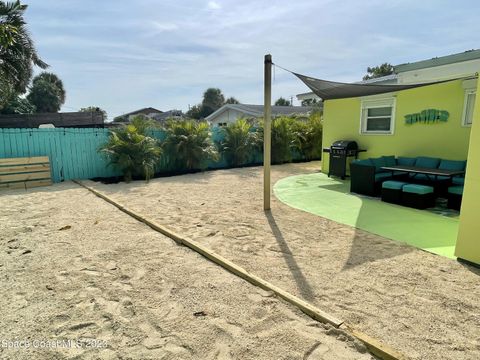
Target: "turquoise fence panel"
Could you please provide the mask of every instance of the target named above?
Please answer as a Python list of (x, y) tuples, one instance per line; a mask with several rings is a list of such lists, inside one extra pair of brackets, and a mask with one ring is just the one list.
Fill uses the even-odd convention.
[(108, 129), (82, 128), (56, 128), (54, 129), (0, 129), (0, 158), (48, 156), (51, 164), (53, 182), (59, 182), (74, 179), (86, 179), (98, 177), (109, 177), (121, 175), (113, 167), (109, 166), (106, 157), (98, 153), (98, 148), (108, 140), (109, 133)]

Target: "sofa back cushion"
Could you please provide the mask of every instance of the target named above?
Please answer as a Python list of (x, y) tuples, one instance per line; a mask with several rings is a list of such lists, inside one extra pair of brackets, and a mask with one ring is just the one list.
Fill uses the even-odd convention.
[(416, 161), (416, 158), (406, 157), (398, 157), (397, 160), (398, 165), (405, 166), (414, 166)]
[(363, 159), (361, 160), (354, 160), (353, 159), (352, 164), (366, 166), (374, 166), (370, 159)]
[(381, 172), (384, 171), (380, 168), (387, 165), (384, 157), (379, 157), (377, 158), (370, 158), (370, 160), (375, 167), (375, 171), (377, 172)]
[(383, 156), (386, 165), (384, 166), (396, 166), (396, 163), (395, 156), (393, 155), (389, 156)]
[(415, 164), (415, 166), (419, 167), (428, 168), (437, 168), (440, 162), (440, 159), (438, 158), (424, 157), (417, 157)]
[(466, 166), (466, 161), (442, 160), (444, 159), (442, 159), (438, 168), (444, 170), (460, 171), (464, 171)]

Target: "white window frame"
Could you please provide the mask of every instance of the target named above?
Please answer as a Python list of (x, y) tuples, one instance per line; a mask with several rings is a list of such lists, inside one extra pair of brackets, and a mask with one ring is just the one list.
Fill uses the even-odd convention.
[(467, 123), (467, 117), (466, 119), (467, 113), (467, 107), (468, 99), (469, 95), (474, 94), (475, 94), (475, 100), (476, 98), (476, 89), (466, 89), (465, 92), (464, 98), (464, 102), (462, 118), (462, 126), (465, 127), (471, 127), (472, 124), (474, 119), (473, 118), (473, 112), (472, 115), (471, 123)]
[[(360, 116), (360, 135), (394, 135), (395, 124), (396, 104), (396, 97), (392, 96), (394, 97), (371, 99), (361, 99)], [(367, 131), (367, 117), (365, 116), (370, 108), (382, 108), (385, 107), (391, 107), (392, 109), (390, 121), (390, 131)]]

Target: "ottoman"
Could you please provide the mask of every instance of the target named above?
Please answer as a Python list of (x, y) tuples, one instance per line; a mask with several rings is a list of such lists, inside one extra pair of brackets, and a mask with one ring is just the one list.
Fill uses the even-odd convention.
[(381, 201), (397, 204), (402, 204), (402, 190), (403, 186), (408, 184), (408, 183), (400, 181), (389, 180), (382, 183), (381, 196)]
[(460, 210), (463, 192), (463, 186), (459, 185), (461, 186), (452, 186), (448, 188), (447, 199), (447, 207), (452, 209), (459, 210)]
[(430, 207), (434, 207), (435, 203), (434, 188), (431, 186), (422, 185), (414, 184), (408, 184), (403, 186), (402, 191), (402, 201), (403, 205), (411, 207), (418, 209), (425, 209)]

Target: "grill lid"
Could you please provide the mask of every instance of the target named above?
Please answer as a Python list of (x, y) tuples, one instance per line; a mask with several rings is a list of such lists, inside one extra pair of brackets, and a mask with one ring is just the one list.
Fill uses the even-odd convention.
[(336, 140), (331, 146), (331, 148), (343, 149), (348, 150), (357, 150), (358, 148), (356, 141), (346, 140)]

